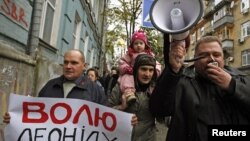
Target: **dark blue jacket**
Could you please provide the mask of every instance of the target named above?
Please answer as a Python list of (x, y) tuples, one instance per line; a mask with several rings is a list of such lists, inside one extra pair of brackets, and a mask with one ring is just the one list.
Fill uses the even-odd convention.
[[(72, 89), (67, 96), (67, 98), (81, 99), (97, 103), (103, 105), (107, 105), (107, 99), (103, 90), (95, 83), (86, 78), (82, 77), (76, 81), (76, 86), (72, 88)], [(64, 80), (65, 80), (64, 76), (60, 76), (60, 77), (50, 80), (47, 83), (40, 91), (38, 96), (41, 97), (61, 98), (64, 98), (63, 85)]]

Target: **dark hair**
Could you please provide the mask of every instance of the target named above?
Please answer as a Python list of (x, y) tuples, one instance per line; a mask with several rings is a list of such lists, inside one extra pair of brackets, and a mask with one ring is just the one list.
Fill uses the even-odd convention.
[(87, 75), (89, 72), (90, 71), (94, 71), (95, 74), (97, 79), (99, 78), (99, 76), (98, 71), (94, 68), (89, 68), (87, 71)]
[(111, 68), (111, 72), (113, 70), (115, 70), (119, 76), (119, 71), (118, 67), (115, 67), (115, 66)]
[(199, 40), (197, 42), (195, 46), (195, 51), (197, 51), (198, 47), (199, 49), (200, 44), (204, 43), (215, 42), (217, 42), (222, 48), (222, 43), (218, 37), (216, 36), (206, 36), (204, 37), (203, 37)]

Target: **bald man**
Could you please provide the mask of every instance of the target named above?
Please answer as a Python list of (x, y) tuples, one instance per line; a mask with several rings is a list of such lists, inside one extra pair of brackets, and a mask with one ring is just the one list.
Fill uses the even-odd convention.
[(40, 97), (44, 97), (65, 98), (71, 98), (87, 100), (93, 102), (104, 105), (106, 105), (107, 101), (106, 97), (103, 91), (93, 82), (82, 76), (82, 73), (85, 68), (85, 58), (83, 53), (79, 50), (74, 49), (68, 51), (64, 54), (63, 73), (63, 75), (57, 78), (50, 80), (41, 90), (38, 96)]
[[(49, 80), (41, 90), (38, 95), (38, 97), (64, 98), (68, 98), (81, 99), (97, 103), (103, 105), (107, 105), (107, 99), (105, 94), (103, 90), (95, 83), (90, 80), (86, 77), (83, 77), (82, 73), (85, 68), (85, 59), (84, 54), (79, 50), (73, 49), (68, 51), (64, 54), (63, 73), (60, 77)], [(4, 116), (4, 118), (3, 122), (5, 123), (9, 123), (11, 118), (9, 113), (7, 111)]]

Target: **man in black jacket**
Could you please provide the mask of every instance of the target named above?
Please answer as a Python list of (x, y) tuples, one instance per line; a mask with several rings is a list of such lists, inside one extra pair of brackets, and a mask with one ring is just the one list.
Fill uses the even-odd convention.
[(235, 69), (225, 66), (224, 65), (224, 57), (221, 40), (214, 36), (208, 36), (206, 37), (202, 37), (197, 43), (195, 50), (195, 58), (201, 58), (194, 62), (194, 66), (184, 69), (183, 64), (183, 60), (179, 60), (186, 54), (185, 45), (184, 43), (179, 41), (171, 45), (169, 56), (169, 62), (167, 62), (166, 67), (159, 80), (150, 99), (150, 110), (154, 116), (170, 116), (172, 117), (167, 137), (167, 141), (207, 141), (209, 136), (208, 127), (212, 125), (250, 125), (250, 77)]

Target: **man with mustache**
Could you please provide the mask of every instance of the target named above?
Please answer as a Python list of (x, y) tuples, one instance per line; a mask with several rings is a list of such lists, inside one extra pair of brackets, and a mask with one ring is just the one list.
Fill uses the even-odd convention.
[(199, 60), (195, 61), (193, 66), (186, 68), (183, 67), (183, 61), (178, 60), (175, 58), (183, 58), (186, 52), (185, 47), (184, 49), (185, 44), (174, 43), (175, 45), (170, 47), (169, 58), (169, 62), (167, 62), (166, 67), (158, 81), (150, 99), (150, 110), (155, 117), (172, 116), (171, 121), (167, 135), (167, 141), (207, 141), (209, 135), (208, 130), (211, 125), (250, 125), (250, 78), (245, 73), (224, 65), (224, 57), (221, 40), (214, 36), (207, 36), (201, 38), (197, 43), (195, 49), (195, 58), (200, 58)]

